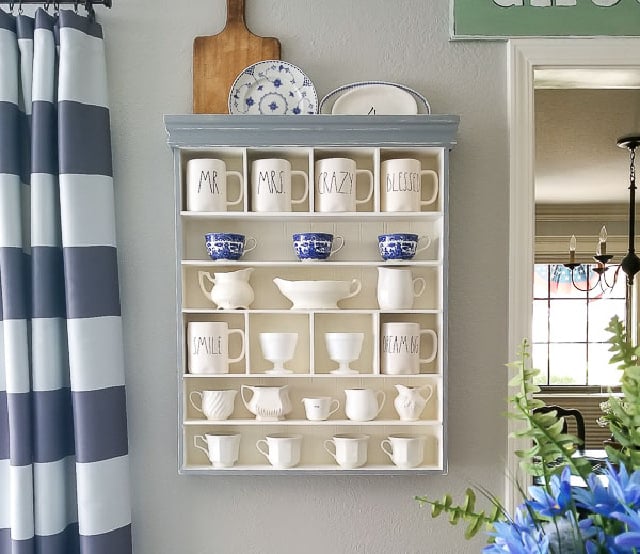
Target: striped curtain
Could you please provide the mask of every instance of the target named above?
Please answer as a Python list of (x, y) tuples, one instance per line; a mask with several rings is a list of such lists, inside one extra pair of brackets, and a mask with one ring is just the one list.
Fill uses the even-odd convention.
[(131, 552), (131, 521), (121, 316), (117, 275), (111, 149), (104, 46), (100, 25), (69, 10), (54, 16), (39, 8), (34, 18), (0, 12), (0, 521), (0, 554), (126, 554)]

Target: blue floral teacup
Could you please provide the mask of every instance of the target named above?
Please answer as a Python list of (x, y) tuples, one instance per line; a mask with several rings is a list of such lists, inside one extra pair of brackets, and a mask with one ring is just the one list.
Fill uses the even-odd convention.
[[(293, 241), (293, 248), (298, 258), (302, 261), (306, 261), (323, 260), (339, 251), (344, 245), (344, 240), (343, 236), (326, 233), (308, 232), (310, 233), (300, 233), (292, 235)], [(333, 248), (334, 238), (336, 243), (340, 243), (334, 248)]]
[[(409, 260), (413, 258), (416, 253), (427, 249), (431, 243), (431, 239), (429, 235), (420, 235), (408, 233), (392, 233), (378, 236), (379, 249), (381, 257), (385, 260)], [(427, 242), (418, 249), (418, 243), (422, 240)]]
[(251, 237), (245, 237), (245, 235), (232, 233), (207, 233), (205, 236), (205, 243), (208, 254), (214, 260), (238, 260), (244, 254), (256, 248), (257, 242), (255, 238)]

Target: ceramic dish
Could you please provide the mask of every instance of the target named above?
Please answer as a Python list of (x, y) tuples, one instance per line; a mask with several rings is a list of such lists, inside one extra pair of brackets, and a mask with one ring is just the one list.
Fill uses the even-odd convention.
[(280, 60), (267, 60), (251, 65), (244, 69), (234, 82), (229, 93), (228, 109), (230, 114), (276, 115), (291, 114), (298, 115), (313, 114), (317, 113), (317, 95), (314, 85), (301, 69), (294, 65)]
[(368, 114), (374, 107), (376, 115), (431, 114), (430, 104), (425, 97), (404, 85), (380, 81), (366, 81), (353, 83), (341, 86), (323, 97), (319, 107), (319, 114), (342, 114), (363, 115)]

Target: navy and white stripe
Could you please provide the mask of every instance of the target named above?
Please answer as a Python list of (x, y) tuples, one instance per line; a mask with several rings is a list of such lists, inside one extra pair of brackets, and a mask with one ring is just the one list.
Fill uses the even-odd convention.
[(0, 10), (0, 515), (0, 554), (106, 554), (131, 552), (131, 522), (122, 329), (118, 284), (109, 116), (104, 48), (100, 25), (71, 11), (61, 11), (56, 18), (39, 9), (35, 17), (13, 16)]

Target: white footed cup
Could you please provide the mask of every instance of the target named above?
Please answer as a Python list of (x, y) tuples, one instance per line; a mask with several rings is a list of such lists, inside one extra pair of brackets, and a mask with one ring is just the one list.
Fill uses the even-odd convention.
[[(279, 469), (287, 469), (299, 465), (301, 453), (302, 435), (297, 434), (275, 433), (256, 442), (256, 447), (260, 453), (266, 457), (274, 468)], [(262, 449), (266, 446), (266, 450)]]
[(424, 445), (425, 441), (424, 437), (418, 435), (400, 434), (389, 435), (388, 439), (381, 441), (381, 448), (398, 468), (407, 469), (414, 468), (422, 464), (424, 457)]
[[(207, 433), (206, 435), (194, 435), (194, 446), (205, 453), (214, 468), (225, 468), (232, 467), (237, 462), (239, 453), (240, 435), (231, 433), (219, 433), (211, 434)], [(205, 447), (198, 443), (199, 441), (205, 443)]]

